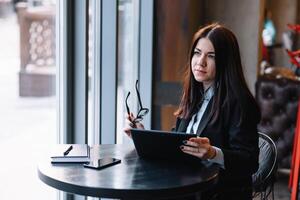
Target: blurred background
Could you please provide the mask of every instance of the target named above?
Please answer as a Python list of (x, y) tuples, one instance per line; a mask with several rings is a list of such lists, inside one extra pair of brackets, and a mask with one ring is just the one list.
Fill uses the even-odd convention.
[[(300, 50), (300, 35), (297, 31), (297, 24), (300, 24), (300, 2), (296, 0), (226, 0), (153, 0), (151, 24), (145, 26), (141, 21), (141, 17), (143, 1), (135, 0), (112, 0), (116, 5), (116, 35), (115, 80), (116, 86), (108, 89), (115, 92), (114, 115), (113, 129), (116, 133), (115, 143), (129, 143), (123, 132), (125, 108), (124, 101), (128, 91), (132, 91), (129, 102), (130, 106), (135, 113), (139, 109), (134, 87), (135, 80), (142, 77), (141, 55), (144, 32), (149, 32), (151, 40), (151, 46), (145, 54), (151, 57), (149, 63), (151, 73), (147, 74), (149, 90), (141, 91), (144, 106), (150, 108), (151, 114), (146, 118), (148, 128), (154, 129), (171, 130), (176, 120), (173, 114), (180, 101), (182, 76), (187, 59), (188, 50), (194, 33), (198, 28), (212, 22), (218, 22), (226, 26), (236, 34), (239, 43), (246, 80), (252, 92), (256, 97), (262, 109), (263, 117), (258, 129), (274, 138), (279, 151), (279, 166), (275, 188), (276, 199), (290, 199), (290, 191), (288, 181), (290, 174), (297, 110), (300, 88), (299, 54), (288, 53)], [(36, 167), (39, 159), (43, 157), (51, 145), (58, 143), (61, 134), (59, 126), (59, 90), (62, 88), (57, 77), (60, 72), (57, 54), (62, 39), (57, 37), (61, 27), (58, 13), (63, 0), (0, 0), (0, 89), (1, 93), (0, 104), (1, 111), (0, 118), (1, 125), (0, 134), (0, 154), (5, 164), (1, 165), (0, 176), (1, 199), (58, 199), (58, 192), (38, 180)], [(88, 4), (87, 36), (88, 40), (87, 57), (87, 135), (93, 137), (96, 124), (94, 112), (96, 108), (93, 102), (96, 96), (93, 91), (95, 80), (95, 53), (99, 47), (95, 33), (97, 22), (93, 19), (100, 14), (95, 11), (96, 1), (86, 0)], [(112, 67), (103, 65), (103, 70)], [(148, 31), (149, 25), (153, 33)]]

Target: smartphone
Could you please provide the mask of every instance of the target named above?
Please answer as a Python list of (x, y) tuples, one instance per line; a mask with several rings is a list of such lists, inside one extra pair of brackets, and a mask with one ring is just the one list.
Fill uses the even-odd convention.
[(108, 157), (109, 158), (104, 158), (96, 160), (94, 160), (87, 164), (84, 164), (84, 167), (96, 169), (102, 169), (116, 164), (121, 163), (121, 160), (119, 159)]

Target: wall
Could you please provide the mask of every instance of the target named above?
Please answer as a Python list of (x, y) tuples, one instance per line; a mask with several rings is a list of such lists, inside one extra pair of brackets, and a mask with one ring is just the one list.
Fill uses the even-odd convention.
[(153, 69), (153, 104), (152, 108), (153, 112), (152, 119), (152, 128), (155, 129), (169, 130), (175, 125), (175, 117), (173, 114), (177, 108), (181, 95), (181, 82), (183, 78), (182, 74), (187, 60), (188, 51), (189, 49), (193, 34), (203, 22), (203, 11), (202, 1), (196, 0), (155, 0), (154, 9), (154, 36)]
[(246, 80), (251, 91), (254, 95), (254, 88), (257, 76), (259, 36), (260, 2), (259, 0), (232, 0), (228, 1), (218, 0), (204, 0), (204, 14), (206, 23), (214, 22), (218, 22), (224, 25), (230, 29), (235, 33), (240, 46), (240, 50), (242, 59), (242, 63), (244, 68), (244, 72)]
[[(300, 34), (299, 32), (296, 36), (295, 41), (295, 49), (300, 49)], [(296, 24), (300, 24), (300, 2), (298, 3), (297, 4), (297, 15)]]
[[(278, 0), (267, 0), (266, 3), (266, 8), (270, 10), (272, 13), (272, 19), (277, 32), (276, 38), (276, 42), (281, 44), (282, 42), (282, 33), (289, 30), (287, 26), (288, 23), (293, 24), (295, 24), (297, 19), (297, 12), (298, 8), (297, 4), (299, 3), (298, 0), (284, 0), (286, 1)], [(284, 48), (277, 48), (273, 50), (275, 55), (274, 58), (274, 65), (277, 66), (286, 67), (290, 66), (289, 58), (288, 57), (286, 53)]]

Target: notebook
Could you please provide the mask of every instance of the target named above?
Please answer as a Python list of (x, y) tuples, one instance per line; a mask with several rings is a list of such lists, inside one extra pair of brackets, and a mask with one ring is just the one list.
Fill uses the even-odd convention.
[(86, 144), (59, 144), (61, 145), (56, 145), (53, 151), (54, 151), (51, 157), (51, 163), (86, 163), (90, 161), (90, 149), (88, 145)]
[(163, 160), (184, 161), (198, 161), (199, 163), (200, 159), (190, 155), (182, 152), (179, 146), (183, 145), (183, 141), (195, 136), (194, 134), (190, 134), (174, 132), (169, 132), (163, 131), (153, 130), (131, 129), (131, 133), (135, 148), (140, 158), (155, 159)]

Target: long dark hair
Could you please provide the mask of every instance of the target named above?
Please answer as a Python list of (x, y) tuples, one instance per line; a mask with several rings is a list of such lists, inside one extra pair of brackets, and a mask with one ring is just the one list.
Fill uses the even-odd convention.
[(194, 50), (200, 38), (208, 38), (214, 47), (215, 53), (216, 75), (214, 83), (214, 87), (215, 89), (212, 107), (210, 113), (214, 115), (212, 121), (215, 121), (220, 113), (220, 109), (231, 99), (237, 99), (238, 105), (241, 111), (241, 120), (244, 114), (244, 109), (248, 102), (251, 101), (255, 104), (258, 111), (259, 110), (255, 100), (247, 86), (243, 73), (240, 54), (239, 47), (236, 37), (230, 30), (216, 23), (204, 27), (198, 30), (194, 35), (191, 47), (189, 53), (188, 61), (183, 82), (183, 93), (178, 110), (174, 114), (178, 117), (188, 119), (198, 110), (197, 107), (202, 100), (203, 92), (203, 83), (196, 81), (193, 75), (191, 67), (191, 62)]

